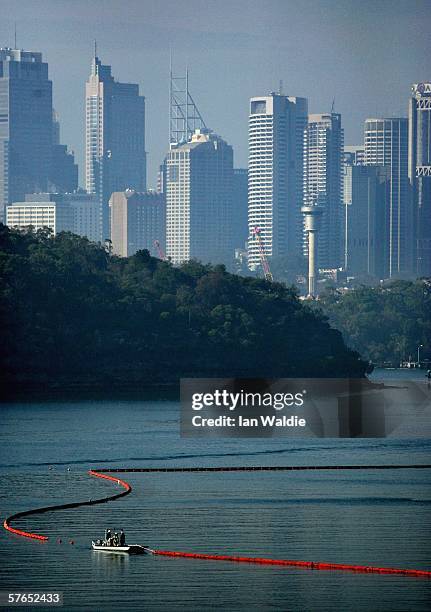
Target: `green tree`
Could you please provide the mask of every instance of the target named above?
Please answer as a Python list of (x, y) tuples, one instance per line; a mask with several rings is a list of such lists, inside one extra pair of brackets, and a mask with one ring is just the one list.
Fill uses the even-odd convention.
[(328, 317), (330, 322), (341, 331), (347, 344), (375, 363), (380, 364), (388, 363), (396, 366), (410, 355), (416, 359), (418, 345), (422, 345), (422, 359), (431, 359), (431, 283), (428, 278), (414, 281), (397, 280), (375, 287), (362, 287), (346, 292), (328, 290), (321, 295), (318, 306)]

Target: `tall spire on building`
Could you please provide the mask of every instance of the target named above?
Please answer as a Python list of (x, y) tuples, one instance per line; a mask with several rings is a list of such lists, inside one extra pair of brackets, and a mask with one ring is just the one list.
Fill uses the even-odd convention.
[(98, 57), (97, 54), (97, 41), (98, 40), (94, 39), (94, 51), (91, 66), (91, 73), (93, 76), (99, 74), (99, 66), (100, 62)]

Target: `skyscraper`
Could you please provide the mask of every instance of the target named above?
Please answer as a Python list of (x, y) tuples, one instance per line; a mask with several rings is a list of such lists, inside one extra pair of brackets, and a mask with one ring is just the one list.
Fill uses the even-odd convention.
[(123, 191), (128, 188), (144, 192), (146, 188), (145, 120), (145, 98), (139, 95), (139, 86), (135, 84), (125, 84), (114, 80), (110, 66), (102, 64), (96, 54), (92, 62), (91, 74), (86, 85), (86, 191), (98, 194), (100, 201), (100, 211), (102, 222), (102, 240), (109, 236), (109, 197), (115, 191)]
[(413, 210), (413, 222), (415, 238), (413, 271), (419, 276), (431, 276), (431, 82), (413, 85), (411, 97), (409, 101), (409, 149), (408, 172), (412, 192)]
[(232, 243), (232, 195), (233, 173), (233, 148), (219, 137), (208, 130), (197, 129), (189, 142), (177, 145), (172, 145), (166, 159), (166, 254), (175, 263), (180, 263), (195, 257), (205, 263), (231, 263), (234, 255)]
[(146, 249), (154, 256), (159, 256), (155, 247), (155, 241), (159, 242), (163, 250), (165, 245), (166, 211), (164, 194), (154, 192), (138, 193), (132, 190), (127, 190), (123, 192), (114, 192), (110, 198), (111, 216), (111, 235), (113, 252), (119, 256), (126, 257), (133, 255), (139, 250)]
[(48, 64), (42, 61), (42, 53), (28, 52), (18, 49), (0, 48), (0, 209), (2, 216), (6, 204), (23, 200), (26, 193), (47, 190), (51, 168), (52, 150), (52, 84), (48, 77)]
[(354, 163), (344, 163), (344, 197), (343, 266), (349, 275), (358, 276), (366, 275), (381, 279), (387, 276), (386, 268), (388, 245), (386, 239), (387, 216), (389, 193), (388, 169), (383, 166), (368, 166)]
[(389, 171), (390, 191), (386, 214), (387, 221), (386, 234), (384, 239), (388, 246), (387, 256), (388, 260), (385, 264), (385, 268), (389, 277), (410, 275), (412, 271), (412, 229), (413, 219), (408, 180), (408, 123), (406, 118), (386, 118), (382, 119), (366, 119), (365, 124), (365, 136), (364, 140), (365, 150), (365, 165), (373, 165), (386, 166)]
[[(252, 98), (250, 102), (249, 131), (249, 177), (248, 214), (249, 236), (256, 227), (260, 228), (260, 237), (267, 257), (285, 256), (288, 252), (299, 253), (301, 249), (302, 231), (303, 224), (301, 210), (303, 199), (303, 175), (304, 131), (307, 121), (307, 99), (287, 96), (280, 94), (272, 93), (268, 96)], [(249, 265), (252, 270), (260, 264), (259, 247), (256, 241), (250, 240), (248, 249)]]
[[(337, 268), (342, 265), (343, 177), (342, 171), (343, 157), (343, 142), (344, 136), (341, 124), (341, 115), (337, 113), (309, 114), (306, 136), (304, 167), (304, 206), (318, 205), (322, 208), (321, 227), (319, 232), (318, 253), (319, 266), (323, 268)], [(307, 253), (306, 241), (304, 247)]]

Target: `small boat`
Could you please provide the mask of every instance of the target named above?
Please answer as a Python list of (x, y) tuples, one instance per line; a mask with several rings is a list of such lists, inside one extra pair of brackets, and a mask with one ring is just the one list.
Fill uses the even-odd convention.
[(133, 544), (121, 546), (113, 546), (105, 544), (92, 541), (92, 549), (98, 551), (113, 553), (134, 554), (152, 554), (153, 550), (148, 547), (136, 544)]

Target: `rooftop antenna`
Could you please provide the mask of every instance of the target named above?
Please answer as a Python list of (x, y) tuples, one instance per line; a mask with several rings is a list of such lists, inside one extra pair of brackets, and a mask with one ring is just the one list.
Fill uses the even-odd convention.
[(331, 109), (331, 115), (334, 111), (335, 103), (335, 97), (334, 97), (332, 102)]
[(283, 93), (283, 80), (280, 79), (279, 84), (279, 94), (282, 95)]
[(188, 64), (186, 64), (185, 82), (186, 94), (186, 101), (185, 110), (186, 116), (185, 123), (186, 129), (188, 128), (189, 124), (189, 74)]
[(17, 31), (16, 22), (15, 20), (14, 27), (14, 48), (17, 49)]
[(173, 114), (172, 103), (173, 90), (172, 57), (172, 47), (170, 47), (169, 52), (169, 109), (169, 131), (168, 129), (169, 137), (169, 142), (171, 145), (172, 139), (171, 133), (172, 129)]
[(170, 148), (178, 144), (188, 142), (191, 138), (196, 129), (206, 129), (206, 125), (193, 99), (189, 90), (189, 69), (187, 65), (184, 76), (177, 76), (173, 72), (171, 61), (170, 70), (170, 90), (169, 95), (170, 99), (169, 120), (169, 138)]
[(97, 55), (97, 41), (95, 38), (94, 43), (94, 56), (96, 59)]

